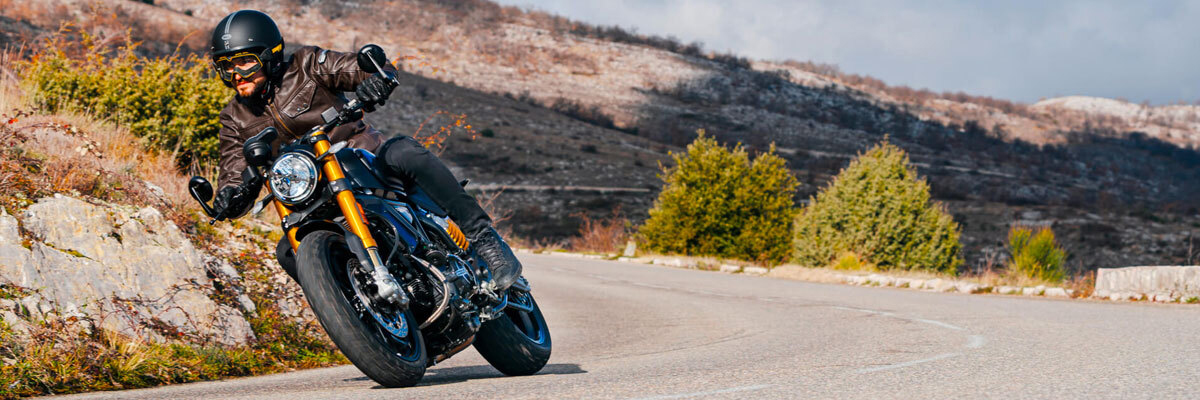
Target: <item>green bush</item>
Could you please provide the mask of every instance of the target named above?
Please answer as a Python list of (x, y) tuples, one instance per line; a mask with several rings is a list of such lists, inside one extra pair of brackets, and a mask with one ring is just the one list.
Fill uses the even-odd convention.
[(877, 269), (922, 270), (954, 274), (961, 263), (960, 229), (940, 204), (931, 203), (929, 185), (917, 176), (904, 151), (885, 141), (856, 158), (821, 192), (800, 212), (795, 225), (795, 260), (810, 267), (828, 266), (837, 258), (851, 252)]
[(70, 110), (91, 114), (124, 126), (141, 139), (146, 147), (178, 155), (178, 160), (182, 165), (194, 160), (215, 160), (217, 156), (219, 113), (233, 92), (211, 74), (206, 60), (198, 56), (173, 56), (150, 59), (136, 55), (136, 43), (127, 43), (115, 49), (104, 47), (92, 36), (82, 33), (82, 40), (74, 45), (60, 37), (49, 41), (46, 46), (29, 61), (21, 64), (22, 80), (36, 105), (51, 111)]
[(1035, 232), (1029, 227), (1015, 226), (1010, 229), (1008, 236), (1008, 247), (1010, 254), (1009, 271), (1026, 277), (1043, 280), (1049, 282), (1061, 282), (1065, 276), (1064, 265), (1068, 254), (1057, 244), (1053, 231), (1047, 227), (1042, 227)]
[(648, 248), (657, 252), (726, 257), (753, 261), (773, 266), (786, 259), (789, 251), (788, 235), (795, 212), (793, 195), (798, 183), (786, 168), (784, 160), (775, 154), (774, 147), (752, 161), (740, 144), (731, 150), (720, 145), (712, 138), (699, 131), (699, 137), (689, 145), (685, 154), (673, 154), (676, 167), (664, 170), (663, 179), (665, 188), (656, 201), (649, 218), (639, 231)]

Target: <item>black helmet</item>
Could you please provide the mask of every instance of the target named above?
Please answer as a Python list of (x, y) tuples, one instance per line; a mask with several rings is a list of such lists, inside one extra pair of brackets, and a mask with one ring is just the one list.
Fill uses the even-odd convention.
[(283, 56), (284, 41), (276, 24), (267, 14), (254, 10), (240, 10), (226, 16), (217, 25), (213, 31), (211, 42), (210, 51), (214, 67), (226, 85), (232, 87), (233, 76), (220, 64), (242, 56), (253, 56), (259, 58), (259, 64), (266, 72), (269, 77), (273, 77), (280, 72)]

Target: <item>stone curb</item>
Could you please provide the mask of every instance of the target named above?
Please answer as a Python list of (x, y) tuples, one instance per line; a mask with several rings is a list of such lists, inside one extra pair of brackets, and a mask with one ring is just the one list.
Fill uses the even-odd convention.
[[(834, 273), (840, 283), (861, 286), (877, 286), (901, 288), (937, 292), (951, 292), (967, 294), (992, 294), (1026, 296), (1037, 296), (1055, 298), (1074, 298), (1074, 290), (1060, 287), (1035, 286), (1037, 287), (991, 286), (974, 282), (939, 278), (927, 279), (897, 277), (876, 273), (861, 275)], [(689, 269), (697, 269), (699, 264), (695, 260), (676, 257), (627, 257), (623, 256), (614, 258), (619, 262), (625, 262), (658, 265)], [(723, 263), (717, 271), (730, 274), (739, 273), (758, 276), (769, 276), (770, 270), (766, 268), (753, 266), (745, 267)], [(518, 253), (529, 254), (547, 254), (574, 258), (597, 259), (615, 259), (611, 257), (560, 251), (539, 252), (521, 248), (514, 250)]]
[[(895, 277), (878, 273), (859, 275), (833, 272), (833, 276), (840, 283), (859, 286), (880, 286), (938, 292), (952, 292), (966, 294), (990, 294), (1018, 296), (1058, 298), (1075, 298), (1075, 290), (1062, 287), (1051, 287), (1042, 285), (1031, 287), (1010, 286), (1006, 285), (994, 286), (968, 281), (939, 278), (928, 279)], [(1101, 269), (1096, 290), (1090, 298), (1117, 301), (1148, 301), (1170, 303), (1200, 303), (1200, 294), (1189, 296), (1190, 292), (1166, 290), (1149, 293), (1133, 290), (1124, 291), (1105, 289), (1117, 287), (1121, 285), (1109, 283), (1115, 274), (1106, 271), (1121, 271), (1127, 275), (1132, 271), (1150, 268), (1157, 268), (1161, 270), (1151, 271), (1156, 277), (1163, 274), (1162, 269), (1175, 268), (1188, 268), (1179, 273), (1197, 274), (1190, 269), (1200, 271), (1200, 267), (1130, 267), (1122, 269)], [(516, 252), (526, 254), (549, 254), (575, 258), (615, 260), (621, 262), (648, 264), (690, 269), (698, 269), (700, 264), (695, 259), (676, 257), (617, 257), (575, 253), (561, 251), (541, 252), (520, 248)], [(717, 270), (724, 273), (769, 276), (770, 270), (762, 267), (721, 264)], [(1134, 276), (1131, 280), (1144, 282), (1148, 280)], [(1188, 289), (1198, 285), (1192, 285), (1189, 280)]]

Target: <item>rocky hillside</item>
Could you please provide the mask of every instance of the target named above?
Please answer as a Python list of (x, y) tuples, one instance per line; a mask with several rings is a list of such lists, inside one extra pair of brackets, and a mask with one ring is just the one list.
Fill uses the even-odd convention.
[(274, 261), (274, 245), (279, 236), (269, 223), (251, 218), (213, 227), (202, 221), (182, 189), (187, 178), (175, 170), (172, 155), (146, 152), (130, 132), (87, 116), (30, 109), (28, 99), (7, 79), (0, 77), (0, 210), (0, 398), (130, 388), (258, 374), (338, 364), (346, 362), (328, 340), (302, 298), (300, 289)]
[[(705, 129), (727, 143), (739, 141), (759, 150), (775, 142), (803, 184), (798, 202), (813, 194), (858, 152), (885, 138), (907, 150), (936, 193), (966, 226), (968, 268), (984, 268), (1001, 252), (1004, 233), (1012, 222), (1050, 224), (1065, 231), (1074, 269), (1133, 264), (1190, 263), (1196, 258), (1188, 245), (1200, 208), (1200, 155), (1200, 108), (1193, 106), (1146, 107), (1116, 100), (1070, 97), (1029, 105), (956, 93), (939, 93), (894, 86), (810, 62), (769, 62), (709, 53), (667, 39), (638, 37), (618, 29), (592, 27), (555, 16), (473, 0), (453, 2), (403, 1), (358, 2), (156, 0), (153, 6), (131, 1), (106, 0), (97, 2), (67, 1), (50, 6), (32, 5), (2, 14), (26, 36), (55, 20), (78, 20), (95, 30), (113, 29), (103, 18), (88, 18), (84, 7), (108, 7), (156, 49), (180, 42), (202, 48), (186, 31), (204, 37), (215, 20), (237, 8), (255, 7), (274, 15), (292, 45), (309, 44), (344, 50), (369, 42), (379, 43), (402, 62), (408, 73), (395, 101), (369, 119), (389, 133), (427, 134), (463, 115), (475, 132), (454, 131), (441, 153), (463, 176), (490, 185), (594, 186), (657, 189), (657, 164), (668, 160), (664, 153), (692, 140), (695, 129)], [(577, 223), (574, 212), (605, 213), (618, 206), (635, 219), (644, 217), (653, 193), (509, 189), (494, 204), (512, 214), (509, 224), (517, 234), (537, 239), (556, 239), (571, 235)], [(52, 7), (73, 11), (54, 14)]]
[[(54, 195), (40, 200), (23, 211), (20, 220), (9, 214), (0, 214), (0, 275), (6, 282), (41, 292), (20, 300), (26, 309), (36, 314), (60, 310), (65, 317), (76, 316), (98, 321), (101, 327), (133, 337), (162, 342), (166, 333), (210, 340), (229, 345), (246, 344), (255, 337), (242, 312), (255, 313), (255, 304), (243, 294), (237, 296), (238, 309), (215, 302), (209, 297), (217, 292), (210, 277), (240, 281), (239, 273), (226, 262), (197, 250), (178, 228), (155, 209), (93, 204), (73, 197)], [(11, 323), (23, 320), (12, 315), (3, 319)]]

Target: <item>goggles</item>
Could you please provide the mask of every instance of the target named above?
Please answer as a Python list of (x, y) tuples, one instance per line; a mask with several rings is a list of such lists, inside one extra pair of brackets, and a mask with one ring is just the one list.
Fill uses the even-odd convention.
[(247, 52), (240, 52), (230, 56), (223, 56), (213, 60), (213, 67), (223, 81), (232, 82), (235, 74), (243, 79), (248, 79), (262, 69), (263, 64), (258, 54)]

